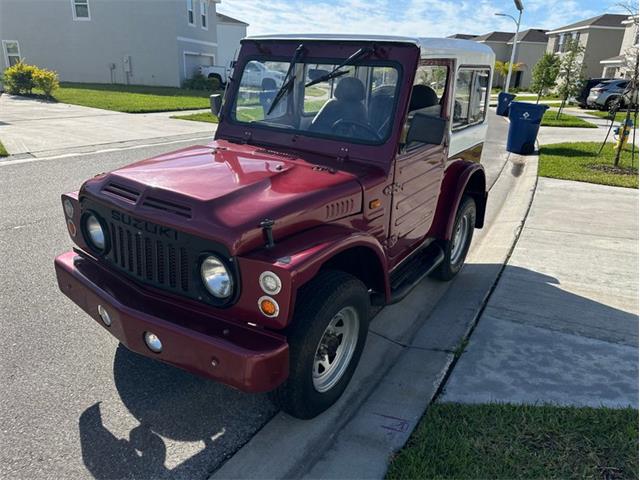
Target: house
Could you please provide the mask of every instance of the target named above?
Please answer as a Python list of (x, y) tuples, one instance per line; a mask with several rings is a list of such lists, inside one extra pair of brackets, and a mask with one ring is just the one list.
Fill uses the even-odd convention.
[[(515, 62), (522, 64), (521, 69), (512, 74), (512, 87), (528, 88), (532, 80), (532, 71), (534, 67), (545, 53), (547, 48), (547, 38), (546, 34), (547, 30), (539, 29), (528, 29), (518, 33)], [(513, 46), (514, 37), (506, 44), (510, 51)]]
[[(150, 1), (92, 0), (0, 0), (0, 39), (2, 43), (2, 54), (0, 60), (0, 72), (23, 57), (26, 62), (57, 71), (62, 81), (89, 83), (113, 83), (170, 86), (180, 86), (185, 79), (191, 77), (198, 66), (221, 64), (216, 6), (222, 0), (172, 0)], [(237, 46), (225, 38), (224, 56), (232, 56)]]
[(449, 38), (458, 39), (469, 40), (473, 40), (478, 35), (471, 34), (457, 33), (446, 37)]
[(584, 76), (588, 78), (598, 78), (602, 73), (602, 66), (601, 61), (619, 55), (626, 26), (621, 23), (627, 19), (627, 15), (609, 14), (604, 14), (552, 30), (546, 33), (548, 39), (547, 52), (562, 55), (567, 49), (570, 40), (577, 40), (584, 49), (583, 60)]
[(608, 78), (615, 78), (619, 77), (626, 78), (630, 78), (633, 73), (634, 64), (636, 60), (638, 53), (639, 34), (638, 29), (638, 15), (630, 16), (621, 22), (625, 28), (619, 54), (615, 56), (599, 61), (603, 68), (601, 77)]
[(247, 30), (248, 24), (236, 19), (220, 13), (217, 13), (218, 53), (217, 65), (230, 66), (231, 62), (236, 58), (237, 52), (240, 46), (240, 40), (247, 36)]

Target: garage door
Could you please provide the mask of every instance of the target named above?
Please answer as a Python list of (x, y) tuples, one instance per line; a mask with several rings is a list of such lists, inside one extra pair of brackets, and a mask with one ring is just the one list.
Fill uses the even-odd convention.
[(198, 67), (202, 65), (207, 66), (211, 66), (214, 64), (213, 60), (214, 60), (213, 56), (200, 54), (184, 53), (185, 73), (185, 78), (190, 78), (198, 71)]

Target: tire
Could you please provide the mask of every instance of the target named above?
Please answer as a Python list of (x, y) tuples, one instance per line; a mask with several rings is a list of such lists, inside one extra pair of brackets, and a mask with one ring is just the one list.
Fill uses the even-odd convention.
[[(476, 207), (475, 202), (470, 196), (464, 196), (461, 201), (457, 211), (451, 239), (442, 243), (444, 254), (444, 259), (437, 269), (433, 272), (432, 276), (437, 279), (444, 281), (449, 281), (460, 271), (463, 265), (471, 243), (475, 226), (476, 216)], [(456, 237), (460, 236), (457, 241), (456, 243)], [(457, 243), (461, 240), (463, 243)]]
[[(339, 399), (347, 386), (357, 366), (367, 338), (370, 302), (367, 289), (363, 283), (353, 276), (340, 271), (326, 270), (320, 272), (316, 277), (302, 288), (298, 295), (292, 324), (286, 331), (289, 344), (289, 376), (286, 381), (269, 395), (273, 403), (291, 416), (302, 419), (310, 419), (325, 411)], [(320, 364), (317, 355), (322, 349), (328, 352), (324, 363)], [(340, 329), (345, 333), (336, 337), (330, 333)], [(333, 361), (325, 368), (333, 352)], [(357, 324), (357, 330), (353, 330), (353, 324)]]

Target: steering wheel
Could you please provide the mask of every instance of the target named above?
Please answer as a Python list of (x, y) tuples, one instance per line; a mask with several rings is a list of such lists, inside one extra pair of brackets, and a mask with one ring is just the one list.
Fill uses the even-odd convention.
[(365, 133), (364, 139), (381, 140), (381, 139), (375, 129), (368, 125), (368, 124), (356, 121), (344, 119), (341, 119), (332, 124), (332, 132), (341, 136), (354, 136), (360, 138), (364, 138), (355, 133), (359, 131)]

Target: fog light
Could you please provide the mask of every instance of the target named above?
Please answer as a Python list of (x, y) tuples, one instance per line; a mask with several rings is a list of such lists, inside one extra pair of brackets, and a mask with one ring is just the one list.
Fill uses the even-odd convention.
[(279, 313), (279, 306), (275, 300), (266, 296), (262, 296), (258, 301), (259, 309), (265, 316), (270, 317), (276, 317)]
[(108, 312), (102, 305), (98, 305), (97, 310), (101, 319), (106, 326), (111, 326), (112, 321)]
[(145, 342), (150, 350), (156, 353), (160, 353), (162, 350), (162, 344), (158, 336), (151, 332), (145, 332), (144, 337)]
[(64, 210), (67, 217), (72, 218), (74, 213), (74, 208), (72, 202), (68, 198), (64, 200), (63, 205)]

